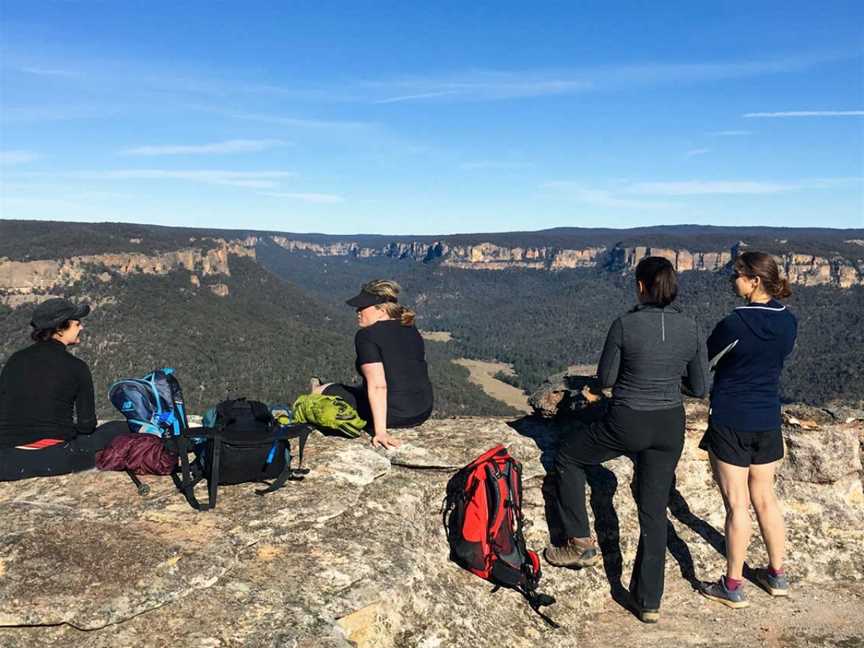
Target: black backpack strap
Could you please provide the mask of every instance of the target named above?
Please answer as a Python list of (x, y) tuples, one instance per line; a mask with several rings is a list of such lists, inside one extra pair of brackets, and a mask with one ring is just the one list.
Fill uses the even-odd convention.
[(286, 482), (290, 480), (295, 481), (300, 481), (304, 479), (309, 470), (302, 467), (303, 463), (304, 451), (308, 438), (312, 430), (310, 426), (303, 424), (299, 425), (292, 425), (277, 440), (283, 451), (290, 449), (290, 439), (297, 438), (299, 446), (298, 457), (298, 468), (292, 468), (290, 462), (286, 463), (285, 467), (280, 474), (271, 485), (264, 489), (256, 490), (257, 494), (264, 495), (275, 491), (283, 487)]
[(551, 596), (538, 592), (534, 589), (526, 590), (518, 590), (523, 594), (532, 610), (541, 617), (546, 624), (555, 629), (562, 627), (540, 610), (540, 606), (548, 606), (555, 603), (555, 598)]
[[(208, 500), (207, 504), (201, 504), (194, 494), (194, 488), (205, 476), (205, 471), (198, 461), (190, 462), (187, 454), (192, 450), (190, 438), (184, 434), (177, 437), (172, 437), (166, 441), (172, 451), (178, 453), (179, 463), (179, 472), (176, 468), (171, 476), (177, 488), (183, 495), (192, 508), (199, 511), (205, 511), (213, 508), (215, 504), (216, 486), (218, 486), (218, 463), (216, 466), (217, 480), (208, 482)], [(190, 436), (210, 438), (214, 440), (214, 448), (221, 445), (221, 439), (211, 430), (206, 431), (202, 428), (194, 431)]]

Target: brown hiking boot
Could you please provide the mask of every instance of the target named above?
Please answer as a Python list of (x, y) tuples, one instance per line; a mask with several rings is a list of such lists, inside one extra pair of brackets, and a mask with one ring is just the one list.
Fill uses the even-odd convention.
[(571, 538), (562, 546), (549, 545), (544, 552), (544, 557), (549, 564), (561, 567), (587, 567), (595, 565), (601, 558), (599, 548), (589, 536), (588, 538)]

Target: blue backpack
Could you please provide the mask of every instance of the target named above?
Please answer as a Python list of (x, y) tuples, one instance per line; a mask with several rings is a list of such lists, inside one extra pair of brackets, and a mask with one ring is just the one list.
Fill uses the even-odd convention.
[(109, 398), (114, 406), (125, 416), (131, 431), (150, 434), (165, 438), (181, 436), (189, 428), (182, 391), (172, 368), (163, 368), (152, 372), (139, 379), (125, 379), (115, 382), (109, 389)]

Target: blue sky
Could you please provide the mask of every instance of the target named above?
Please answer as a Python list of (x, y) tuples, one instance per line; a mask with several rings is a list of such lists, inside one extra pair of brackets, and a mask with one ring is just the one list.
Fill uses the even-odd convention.
[(864, 2), (434, 2), (285, 2), (5, 0), (0, 5), (0, 218), (143, 222), (160, 224), (331, 233), (438, 234), (586, 226), (622, 227), (679, 223), (738, 225), (864, 227)]

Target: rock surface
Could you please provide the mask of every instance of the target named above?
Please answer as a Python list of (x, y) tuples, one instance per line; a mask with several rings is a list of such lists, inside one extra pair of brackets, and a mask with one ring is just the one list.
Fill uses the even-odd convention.
[[(604, 567), (580, 572), (544, 566), (542, 589), (559, 600), (547, 612), (564, 627), (552, 631), (512, 591), (491, 592), (491, 585), (450, 563), (439, 509), (449, 475), (485, 449), (502, 442), (523, 463), (528, 546), (540, 551), (547, 541), (542, 484), (560, 435), (579, 432), (559, 423), (526, 417), (517, 421), (467, 418), (436, 420), (401, 434), (405, 445), (390, 454), (373, 450), (365, 441), (315, 436), (308, 447), (309, 477), (267, 497), (255, 496), (253, 484), (221, 487), (216, 511), (196, 514), (175, 491), (169, 478), (150, 477), (151, 495), (140, 499), (125, 474), (97, 472), (0, 484), (0, 641), (5, 648), (41, 646), (186, 646), (385, 647), (641, 645), (814, 645), (857, 646), (864, 642), (860, 619), (864, 604), (864, 499), (860, 478), (859, 421), (818, 423), (817, 429), (791, 424), (785, 428), (789, 456), (778, 480), (789, 532), (789, 568), (794, 598), (777, 601), (748, 584), (752, 607), (737, 612), (706, 601), (691, 590), (696, 579), (716, 578), (722, 567), (723, 508), (698, 442), (705, 425), (705, 407), (688, 404), (688, 438), (670, 505), (669, 550), (663, 617), (657, 626), (643, 627), (621, 604), (639, 535), (630, 491), (632, 463), (621, 457), (592, 474), (592, 507), (604, 557)], [(764, 564), (765, 553), (757, 532), (749, 554), (752, 565)]]

